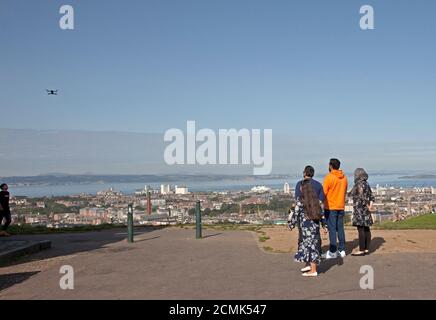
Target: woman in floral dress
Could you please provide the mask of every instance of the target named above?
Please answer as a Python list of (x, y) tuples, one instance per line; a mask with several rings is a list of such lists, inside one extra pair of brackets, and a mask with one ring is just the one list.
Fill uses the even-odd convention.
[(355, 170), (354, 176), (355, 184), (349, 195), (353, 198), (353, 217), (352, 221), (353, 225), (357, 227), (359, 236), (359, 251), (351, 254), (354, 256), (362, 256), (369, 253), (369, 249), (371, 240), (371, 233), (370, 228), (373, 223), (371, 212), (372, 210), (372, 205), (375, 200), (371, 189), (367, 181), (368, 179), (368, 175), (362, 167)]
[(320, 201), (312, 186), (310, 180), (303, 180), (301, 186), (302, 196), (297, 202), (294, 213), (288, 225), (290, 231), (299, 225), (302, 232), (302, 242), (298, 245), (298, 250), (293, 259), (298, 262), (302, 262), (306, 263), (306, 267), (301, 270), (303, 272), (303, 276), (317, 276), (317, 266), (320, 262), (321, 258), (320, 253), (321, 246), (320, 225), (321, 225), (325, 228)]

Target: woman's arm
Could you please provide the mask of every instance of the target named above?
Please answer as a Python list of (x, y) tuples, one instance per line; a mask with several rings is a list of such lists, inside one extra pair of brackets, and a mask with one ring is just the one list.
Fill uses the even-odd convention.
[(300, 209), (298, 205), (296, 205), (294, 209), (293, 215), (288, 223), (288, 227), (290, 230), (294, 229), (298, 222), (298, 216), (300, 213)]
[(372, 191), (371, 187), (367, 184), (367, 198), (369, 203), (368, 207), (369, 211), (374, 211), (373, 205), (375, 201), (375, 198), (372, 192)]

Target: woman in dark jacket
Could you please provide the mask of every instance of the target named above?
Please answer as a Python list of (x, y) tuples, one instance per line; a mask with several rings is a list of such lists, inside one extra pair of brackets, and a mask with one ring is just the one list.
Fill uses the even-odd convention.
[[(0, 233), (0, 237), (6, 236), (10, 236), (10, 234), (6, 232), (7, 229), (11, 222), (11, 214), (9, 205), (9, 201), (10, 195), (8, 191), (8, 185), (6, 184), (1, 184), (0, 187), (0, 226), (1, 228)], [(2, 227), (2, 223), (5, 219), (5, 223)]]
[(367, 181), (368, 179), (368, 175), (362, 167), (355, 170), (354, 177), (355, 184), (349, 195), (353, 198), (353, 217), (352, 221), (353, 225), (357, 227), (359, 236), (359, 251), (351, 254), (354, 256), (362, 256), (369, 253), (369, 249), (371, 240), (371, 233), (370, 228), (373, 223), (371, 212), (372, 210), (372, 205), (375, 200), (371, 189)]
[(302, 237), (301, 242), (299, 240), (298, 250), (293, 259), (298, 262), (304, 262), (307, 266), (300, 270), (304, 273), (302, 275), (306, 277), (315, 277), (318, 275), (317, 270), (317, 265), (321, 262), (321, 257), (320, 253), (321, 249), (321, 245), (320, 226), (325, 229), (325, 223), (319, 198), (312, 185), (310, 179), (305, 179), (301, 185), (301, 197), (299, 198), (295, 207), (295, 211), (289, 222), (288, 227), (291, 230), (298, 226), (301, 228), (301, 233)]

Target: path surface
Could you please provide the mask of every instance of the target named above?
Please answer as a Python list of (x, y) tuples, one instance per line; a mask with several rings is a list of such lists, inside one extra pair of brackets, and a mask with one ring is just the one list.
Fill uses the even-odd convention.
[[(91, 233), (17, 237), (17, 240), (26, 238), (51, 240), (53, 248), (34, 255), (31, 261), (23, 261), (11, 266), (0, 268), (0, 299), (327, 299), (407, 299), (436, 299), (436, 253), (397, 253), (375, 254), (364, 257), (350, 257), (323, 262), (320, 267), (320, 276), (316, 278), (303, 278), (299, 271), (300, 265), (292, 261), (289, 254), (274, 254), (261, 251), (254, 232), (204, 230), (205, 239), (194, 240), (195, 231), (177, 228), (155, 230), (141, 230), (136, 236), (137, 242), (131, 245), (125, 242), (126, 230), (113, 230)], [(362, 276), (359, 272), (361, 265), (372, 265), (375, 273), (375, 290), (360, 290), (359, 281)], [(60, 290), (59, 281), (62, 276), (59, 272), (61, 265), (71, 265), (75, 272), (75, 290)]]

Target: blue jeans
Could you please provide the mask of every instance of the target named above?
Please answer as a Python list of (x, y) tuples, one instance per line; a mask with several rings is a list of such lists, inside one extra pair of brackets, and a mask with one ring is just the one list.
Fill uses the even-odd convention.
[(345, 251), (345, 239), (344, 222), (344, 218), (345, 212), (343, 211), (325, 210), (325, 217), (326, 217), (329, 234), (330, 246), (329, 251), (333, 253), (337, 252), (337, 236), (339, 241), (339, 251)]

